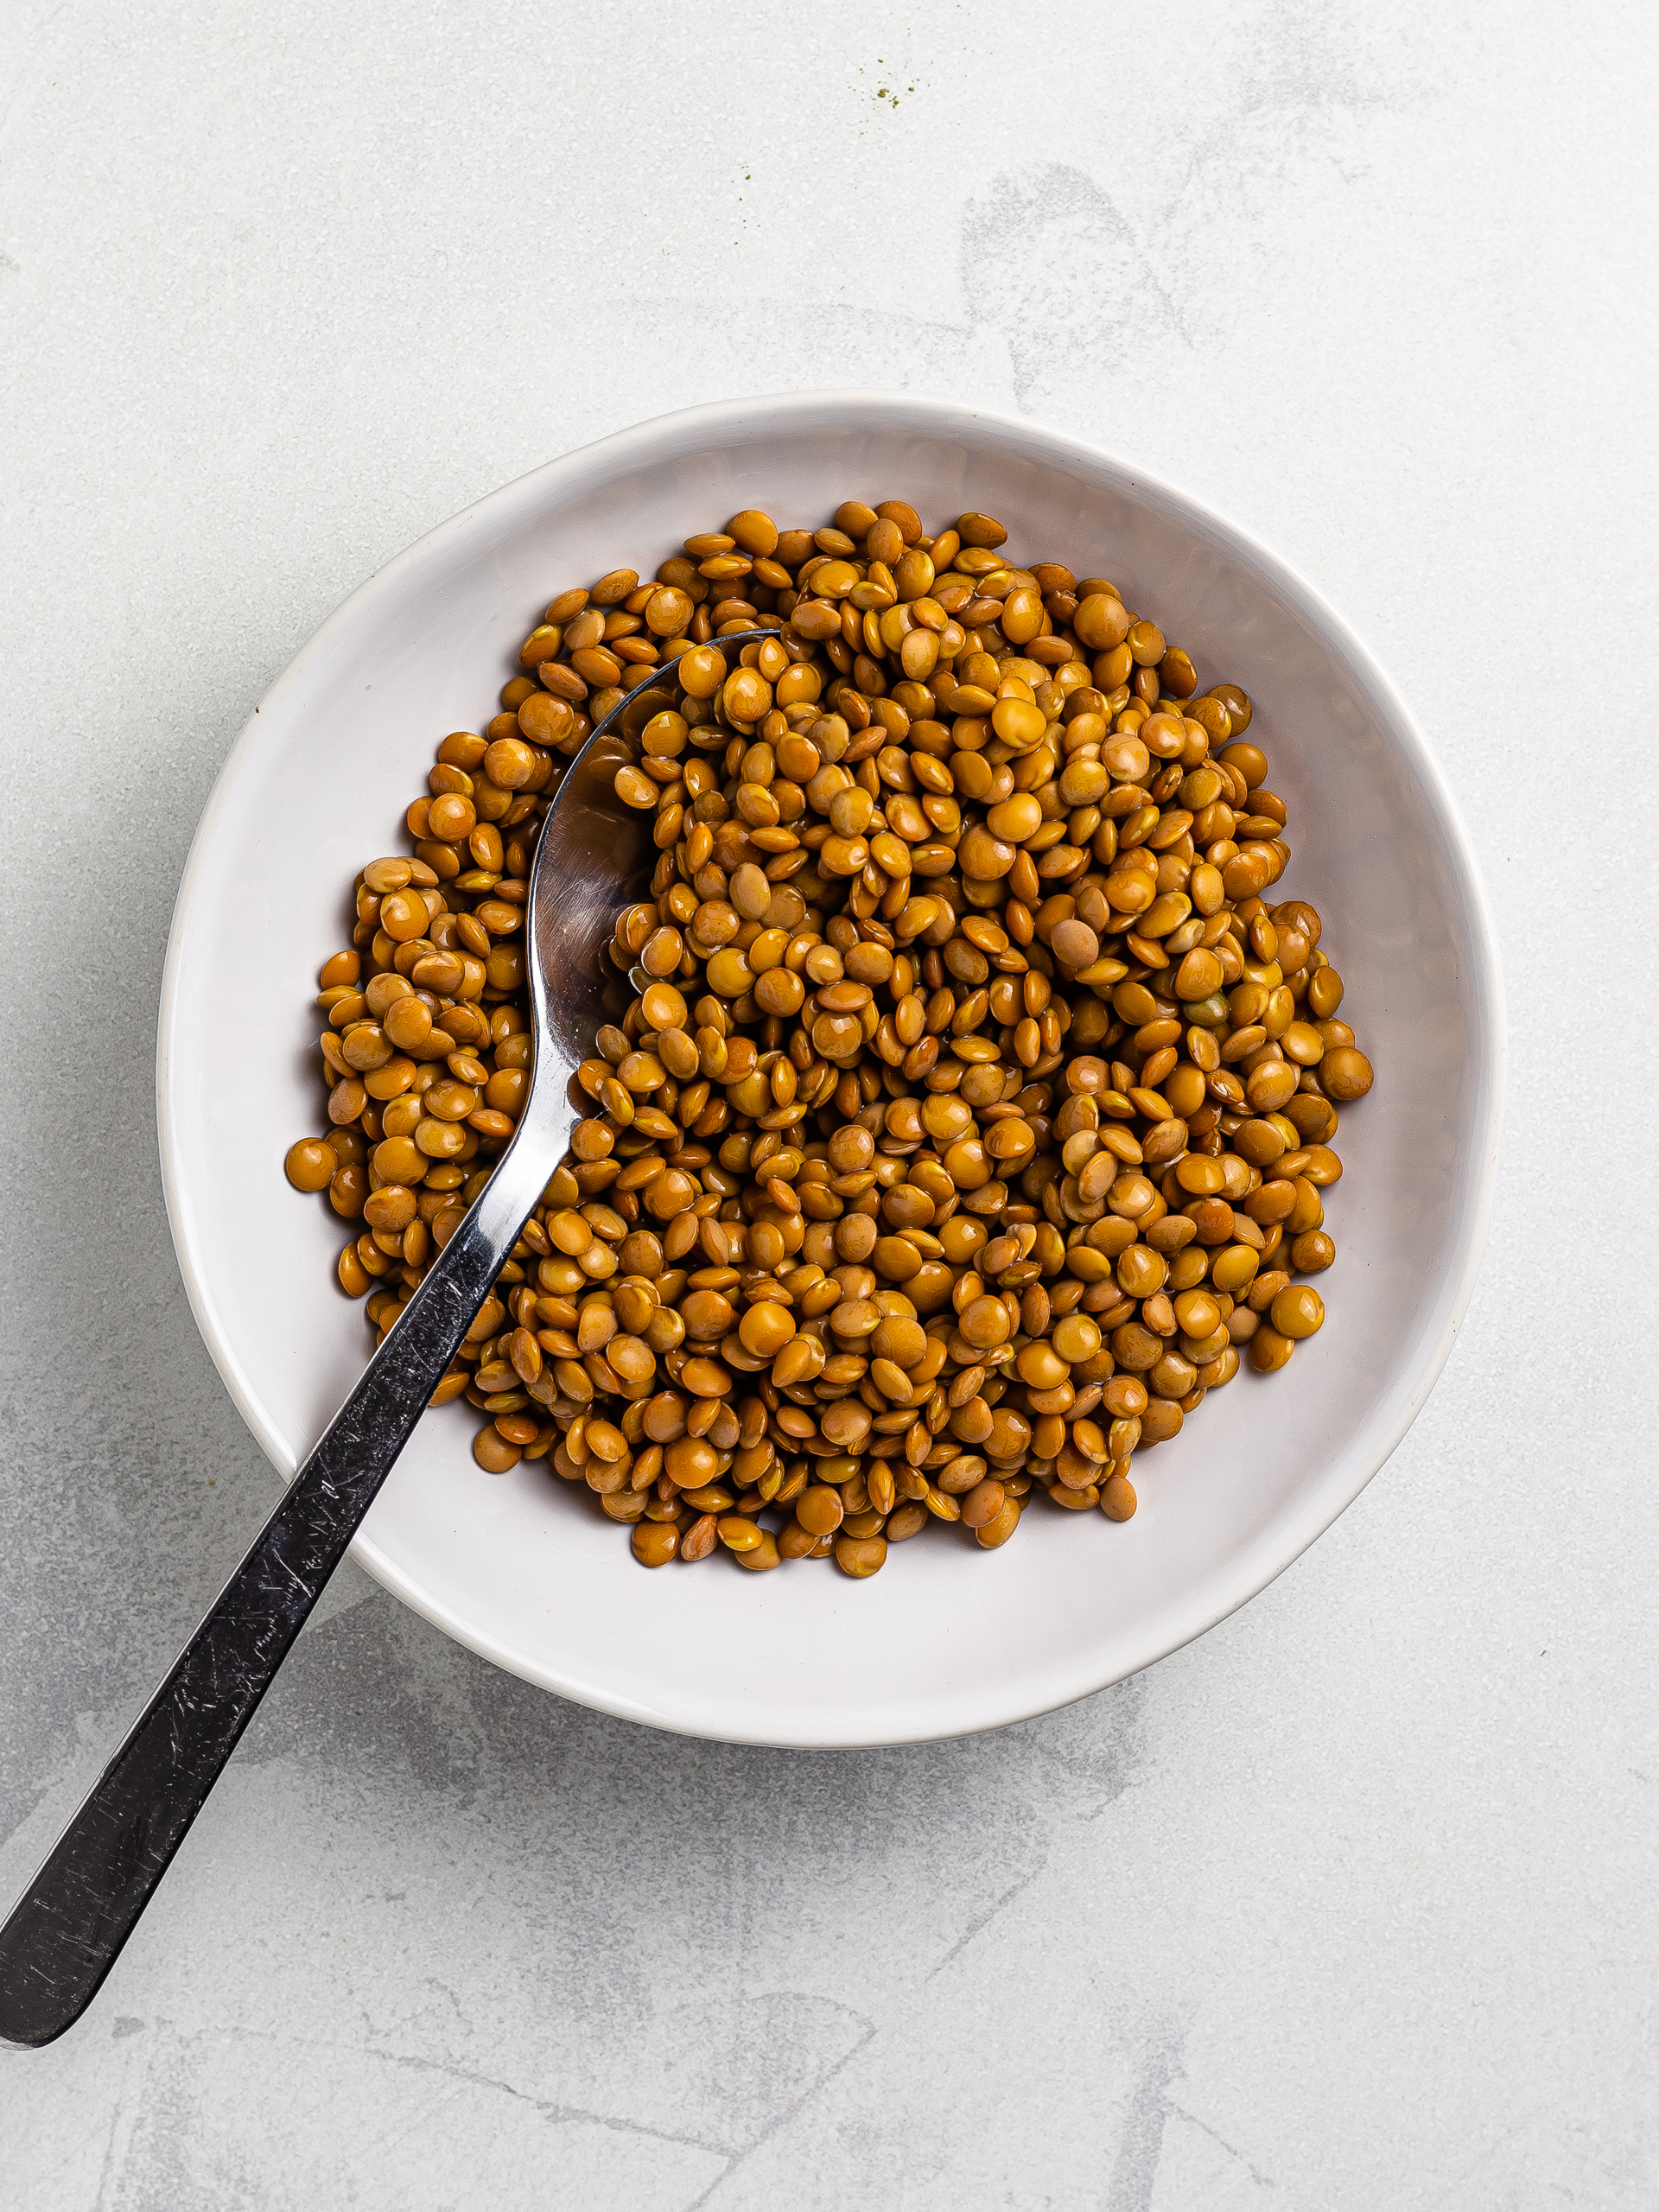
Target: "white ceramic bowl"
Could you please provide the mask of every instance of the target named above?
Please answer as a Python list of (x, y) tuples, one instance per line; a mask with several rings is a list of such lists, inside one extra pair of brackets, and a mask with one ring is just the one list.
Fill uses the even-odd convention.
[(1291, 823), (1287, 893), (1315, 901), (1376, 1087), (1342, 1122), (1345, 1174), (1327, 1207), (1340, 1256), (1320, 1282), (1329, 1319), (1286, 1372), (1215, 1393), (1177, 1440), (1136, 1459), (1141, 1510), (1123, 1526), (1039, 1507), (995, 1554), (937, 1530), (894, 1550), (880, 1576), (856, 1585), (821, 1563), (754, 1577), (717, 1558), (698, 1571), (643, 1572), (592, 1501), (534, 1465), (494, 1479), (473, 1464), (465, 1405), (427, 1417), (353, 1547), (360, 1564), (437, 1625), (509, 1670), (580, 1701), (655, 1726), (730, 1740), (813, 1746), (906, 1743), (982, 1729), (1044, 1712), (1132, 1674), (1210, 1627), (1260, 1590), (1332, 1522), (1397, 1445), (1441, 1368), (1470, 1293), (1487, 1211), (1500, 1109), (1503, 1023), (1498, 964), (1477, 869), (1441, 773), (1395, 690), (1338, 617), (1285, 564), (1192, 499), (1081, 442), (1030, 423), (904, 395), (808, 394), (728, 404), (665, 416), (554, 462), (446, 522), (367, 582), (328, 620), (261, 702), (226, 763), (200, 826), (180, 891), (166, 963), (158, 1050), (159, 1137), (168, 1210), (184, 1279), (202, 1335), (245, 1420), (285, 1478), (320, 1432), (367, 1353), (367, 1331), (333, 1285), (339, 1227), (284, 1182), (284, 1149), (319, 1125), (315, 970), (345, 938), (347, 884), (368, 857), (400, 846), (401, 817), (447, 730), (480, 726), (542, 607), (558, 590), (624, 563), (648, 572), (687, 535), (748, 505), (816, 525), (846, 496), (906, 498), (936, 527), (968, 508), (1002, 518), (1016, 552), (1109, 575), (1196, 658), (1203, 680), (1243, 683)]

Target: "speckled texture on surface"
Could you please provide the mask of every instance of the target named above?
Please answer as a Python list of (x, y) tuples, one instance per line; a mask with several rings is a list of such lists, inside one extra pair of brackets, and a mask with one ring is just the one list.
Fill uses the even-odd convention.
[(1651, 383), (1654, 20), (1636, 6), (1243, 5), (842, 8), (811, 22), (721, 0), (697, 10), (130, 4), (18, 0), (0, 22), (0, 738), (10, 969), (0, 1432), (0, 1888), (21, 1883), (269, 1504), (273, 1478), (234, 1416), (189, 1320), (162, 1210), (151, 1109), (155, 1007), (171, 901), (195, 818), (247, 708), (343, 594), (432, 522), (555, 453), (673, 405), (813, 383), (907, 385), (1021, 409), (1137, 457), (1251, 525), (1329, 592), (1404, 689), (1458, 788), (1496, 901), (1512, 1003), (1512, 1077), (1500, 1188), (1483, 1281), (1446, 1375), (1406, 1445), (1337, 1529), (1246, 1611), (1145, 1676), (1049, 1719), (957, 1745), (858, 1756), (750, 1752), (657, 1737), (562, 1705), (489, 1669), (345, 1569), (88, 2021), (52, 2050), (0, 2065), (0, 2175), (24, 2212), (226, 2212), (226, 2208), (1630, 2208), (1657, 2200), (1654, 1287), (1642, 1180), (1653, 1096), (1654, 754), (1646, 709), (1659, 485)]

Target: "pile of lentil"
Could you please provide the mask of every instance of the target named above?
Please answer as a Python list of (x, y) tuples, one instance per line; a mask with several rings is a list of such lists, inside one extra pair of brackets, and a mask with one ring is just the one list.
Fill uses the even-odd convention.
[[(511, 1137), (531, 1077), (523, 925), (534, 842), (563, 767), (601, 715), (672, 660), (680, 685), (630, 703), (618, 798), (651, 816), (658, 859), (648, 899), (620, 914), (610, 956), (633, 989), (626, 1019), (601, 1029), (571, 1088), (583, 1118), (432, 1404), (462, 1397), (486, 1416), (473, 1452), (489, 1471), (540, 1459), (625, 1525), (645, 1565), (728, 1554), (749, 1570), (827, 1555), (860, 1579), (931, 1522), (961, 1524), (986, 1549), (1007, 1541), (1032, 1497), (1122, 1522), (1137, 1508), (1130, 1466), (1249, 1363), (1269, 1374), (1324, 1320), (1314, 1275), (1335, 1257), (1320, 1193), (1338, 1179), (1337, 1109), (1371, 1087), (1309, 903), (1267, 901), (1287, 862), (1287, 806), (1269, 789), (1246, 694), (1198, 673), (1112, 579), (1007, 559), (1003, 526), (972, 512), (932, 538), (906, 502), (845, 503), (823, 529), (783, 529), (755, 510), (688, 540), (648, 583), (622, 569), (552, 601), (485, 732), (449, 734), (406, 819), (413, 854), (374, 860), (357, 878), (354, 942), (321, 968), (328, 1133), (292, 1147), (287, 1174), (361, 1229), (339, 1255), (338, 1279), (383, 1338)], [(776, 635), (722, 652), (721, 638), (760, 627)]]

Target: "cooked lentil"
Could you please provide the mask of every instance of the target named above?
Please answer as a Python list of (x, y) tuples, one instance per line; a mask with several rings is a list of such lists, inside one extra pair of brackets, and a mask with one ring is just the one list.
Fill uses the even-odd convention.
[[(1033, 1494), (1121, 1522), (1137, 1510), (1130, 1466), (1249, 1363), (1271, 1373), (1324, 1321), (1320, 1294), (1292, 1278), (1332, 1264), (1321, 1194), (1339, 1178), (1337, 1109), (1371, 1087), (1311, 904), (1267, 901), (1290, 851), (1247, 695), (1224, 681), (1200, 696), (1194, 662), (1109, 579), (1007, 559), (1002, 524), (971, 512), (931, 538), (907, 503), (847, 501), (816, 531), (747, 510), (663, 563), (650, 582), (625, 569), (552, 600), (485, 731), (451, 733), (405, 819), (413, 852), (373, 860), (357, 878), (354, 940), (320, 971), (327, 1130), (290, 1148), (285, 1172), (354, 1226), (336, 1274), (383, 1338), (512, 1135), (531, 1064), (522, 931), (535, 840), (563, 769), (600, 717), (672, 662), (681, 696), (641, 695), (621, 719), (634, 759), (615, 776), (618, 798), (652, 817), (658, 856), (649, 899), (619, 915), (611, 956), (635, 993), (624, 1022), (601, 1028), (575, 1079), (591, 1105), (432, 1403), (463, 1397), (486, 1416), (473, 1455), (491, 1473), (537, 1459), (590, 1491), (648, 1567), (728, 1554), (750, 1571), (825, 1556), (860, 1580), (931, 1521), (958, 1524), (988, 1550), (1011, 1537)], [(728, 656), (721, 637), (773, 630)]]

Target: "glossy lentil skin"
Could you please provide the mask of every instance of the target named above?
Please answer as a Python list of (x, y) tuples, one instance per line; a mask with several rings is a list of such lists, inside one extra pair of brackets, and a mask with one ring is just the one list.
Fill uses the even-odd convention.
[[(1073, 1514), (1130, 1519), (1147, 1457), (1241, 1368), (1274, 1373), (1325, 1319), (1320, 1293), (1293, 1278), (1328, 1269), (1338, 1109), (1372, 1086), (1311, 905), (1277, 895), (1290, 850), (1250, 699), (1225, 680), (1202, 690), (1196, 660), (1109, 578), (1014, 561), (995, 518), (967, 513), (931, 537), (907, 502), (847, 500), (816, 530), (747, 509), (641, 575), (624, 568), (551, 600), (485, 729), (449, 734), (404, 823), (413, 849), (372, 861), (357, 878), (354, 938), (319, 974), (325, 1131), (289, 1148), (284, 1171), (349, 1227), (335, 1277), (384, 1337), (512, 1137), (531, 1066), (522, 924), (535, 840), (561, 774), (596, 720), (664, 662), (678, 660), (684, 696), (629, 706), (618, 799), (652, 817), (658, 858), (647, 900), (620, 913), (610, 957), (633, 988), (626, 1019), (599, 1032), (575, 1080), (589, 1109), (432, 1403), (462, 1398), (484, 1418), (472, 1452), (487, 1474), (537, 1460), (594, 1497), (648, 1567), (721, 1558), (751, 1573), (824, 1557), (861, 1580), (926, 1528), (995, 1551), (1039, 1493)], [(732, 649), (721, 638), (760, 627), (776, 636)]]

